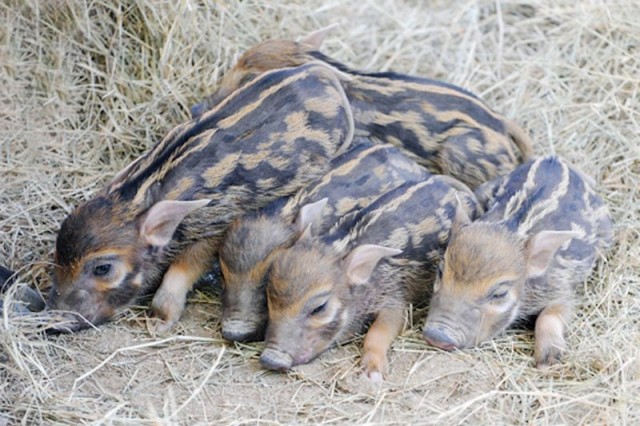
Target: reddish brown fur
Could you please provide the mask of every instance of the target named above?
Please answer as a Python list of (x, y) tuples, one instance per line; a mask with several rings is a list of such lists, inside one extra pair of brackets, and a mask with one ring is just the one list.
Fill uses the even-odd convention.
[(483, 224), (471, 228), (466, 228), (466, 232), (458, 238), (452, 238), (445, 256), (443, 276), (450, 279), (455, 288), (461, 287), (464, 292), (472, 292), (478, 295), (482, 294), (487, 290), (489, 285), (501, 279), (517, 280), (520, 276), (525, 264), (522, 242), (505, 232)]
[(234, 91), (253, 78), (263, 73), (274, 69), (297, 66), (301, 65), (307, 62), (305, 55), (308, 49), (298, 43), (286, 40), (275, 39), (261, 43), (251, 48), (244, 53), (233, 68), (226, 72), (223, 78), (220, 82), (217, 91), (206, 100), (207, 106), (212, 106), (221, 102)]

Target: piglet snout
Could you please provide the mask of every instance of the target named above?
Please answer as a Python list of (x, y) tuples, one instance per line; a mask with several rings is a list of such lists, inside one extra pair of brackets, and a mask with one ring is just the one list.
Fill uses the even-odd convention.
[(224, 338), (231, 341), (244, 342), (248, 342), (262, 340), (264, 337), (264, 327), (259, 326), (252, 321), (247, 321), (236, 319), (230, 319), (222, 322), (222, 334)]
[(276, 370), (283, 371), (287, 370), (291, 368), (293, 364), (293, 358), (288, 354), (272, 348), (266, 348), (262, 353), (260, 359), (261, 364), (266, 368), (272, 370)]
[(454, 349), (460, 345), (445, 329), (435, 326), (428, 326), (424, 328), (423, 334), (427, 342), (431, 345), (438, 348), (449, 351)]

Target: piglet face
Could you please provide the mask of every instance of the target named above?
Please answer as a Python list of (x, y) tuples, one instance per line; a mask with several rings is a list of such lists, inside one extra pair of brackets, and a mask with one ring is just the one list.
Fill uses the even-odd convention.
[(247, 215), (234, 221), (227, 231), (220, 253), (220, 261), (223, 278), (222, 302), (223, 306), (222, 319), (222, 334), (227, 339), (235, 341), (251, 341), (263, 339), (268, 318), (266, 292), (267, 276), (273, 259), (278, 252), (291, 246), (301, 236), (302, 231), (321, 219), (323, 209), (327, 202), (327, 198), (308, 204), (301, 208), (294, 223), (288, 223), (277, 215)]
[(296, 234), (295, 229), (274, 217), (262, 216), (249, 216), (234, 221), (227, 231), (220, 253), (220, 262), (222, 274), (222, 302), (223, 308), (221, 321), (223, 338), (234, 341), (253, 341), (263, 339), (267, 320), (266, 281), (272, 253), (278, 248), (291, 245)]
[(339, 258), (311, 243), (299, 242), (293, 247), (278, 254), (274, 260), (269, 276), (267, 295), (269, 311), (269, 322), (266, 334), (266, 349), (261, 358), (262, 364), (267, 368), (277, 370), (286, 370), (295, 365), (307, 363), (329, 348), (336, 340), (345, 326), (348, 315), (348, 286), (345, 278), (341, 271)]
[(268, 369), (285, 370), (295, 365), (309, 362), (348, 334), (348, 330), (361, 328), (367, 320), (368, 299), (354, 297), (356, 287), (367, 288), (373, 295), (381, 289), (371, 277), (378, 263), (383, 258), (400, 254), (402, 250), (370, 244), (358, 245), (346, 255), (336, 253), (332, 248), (314, 241), (306, 233), (291, 249), (281, 251), (274, 261), (269, 277), (268, 288), (269, 325), (266, 336), (266, 348), (261, 357), (261, 362)]
[[(479, 222), (470, 223), (467, 217), (461, 219), (458, 215), (452, 228), (451, 239), (436, 279), (430, 310), (423, 332), (426, 340), (431, 344), (446, 350), (473, 346), (492, 338), (510, 325), (518, 316), (526, 287), (530, 279), (541, 278), (544, 282), (548, 269), (558, 250), (569, 245), (574, 238), (580, 238), (580, 233), (575, 231), (544, 230), (528, 235), (518, 235), (501, 223)], [(545, 298), (544, 292), (536, 297)]]
[(55, 265), (53, 272), (53, 282), (48, 301), (50, 309), (69, 311), (78, 321), (68, 329), (80, 329), (107, 321), (121, 308), (126, 306), (143, 292), (146, 278), (144, 271), (152, 270), (182, 219), (194, 210), (208, 204), (209, 200), (189, 201), (160, 201), (139, 217), (137, 223), (122, 224), (122, 217), (128, 213), (124, 206), (104, 197), (98, 197), (78, 207), (63, 223), (56, 242)]
[(424, 336), (428, 343), (445, 350), (470, 347), (491, 338), (507, 327), (517, 316), (521, 292), (525, 276), (525, 260), (521, 241), (502, 227), (476, 223), (461, 228), (458, 232), (454, 232), (442, 262), (439, 267), (428, 317), (423, 332)]

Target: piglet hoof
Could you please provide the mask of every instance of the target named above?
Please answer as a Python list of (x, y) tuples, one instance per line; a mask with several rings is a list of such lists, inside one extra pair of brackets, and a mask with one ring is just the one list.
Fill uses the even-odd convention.
[(386, 356), (370, 352), (364, 354), (361, 361), (361, 365), (364, 371), (365, 376), (373, 383), (381, 383), (383, 380), (383, 374), (386, 370), (387, 364)]
[(370, 372), (368, 376), (369, 380), (373, 383), (382, 383), (383, 381), (383, 377), (381, 373), (376, 371), (372, 371), (374, 372)]
[(536, 352), (534, 357), (537, 369), (545, 369), (553, 365), (560, 363), (562, 359), (563, 352), (562, 348), (555, 346), (549, 346), (545, 348), (536, 348)]
[(18, 289), (16, 295), (19, 300), (25, 303), (27, 309), (32, 312), (39, 312), (45, 309), (45, 302), (41, 295), (36, 291), (28, 287), (23, 287)]
[(148, 328), (151, 334), (154, 335), (165, 336), (169, 334), (174, 325), (178, 322), (179, 316), (168, 314), (165, 310), (165, 312), (160, 311), (153, 307), (152, 308), (152, 317), (149, 322)]
[(152, 302), (151, 309), (152, 317), (156, 319), (149, 327), (152, 334), (164, 335), (168, 334), (173, 327), (179, 320), (184, 308), (184, 303), (169, 300), (160, 293), (157, 293)]
[(153, 318), (148, 325), (149, 332), (154, 336), (158, 336), (162, 337), (169, 336), (170, 332), (175, 324), (175, 322), (168, 322), (161, 320), (157, 318)]

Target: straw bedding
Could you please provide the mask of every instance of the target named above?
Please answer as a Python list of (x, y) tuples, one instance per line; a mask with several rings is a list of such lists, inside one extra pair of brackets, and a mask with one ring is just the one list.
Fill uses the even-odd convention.
[[(437, 423), (632, 424), (640, 422), (640, 250), (638, 245), (640, 161), (639, 129), (640, 7), (636, 1), (418, 1), (368, 0), (357, 2), (270, 1), (156, 2), (149, 0), (8, 1), (0, 7), (0, 263), (21, 271), (16, 287), (33, 285), (45, 292), (56, 233), (63, 218), (125, 165), (156, 142), (175, 125), (189, 118), (188, 108), (212, 90), (224, 70), (248, 47), (269, 37), (296, 37), (335, 22), (341, 25), (328, 38), (323, 51), (360, 69), (398, 71), (446, 80), (474, 91), (500, 112), (515, 119), (532, 134), (537, 154), (560, 154), (593, 176), (614, 217), (616, 244), (579, 291), (576, 316), (568, 334), (568, 351), (562, 364), (541, 372), (532, 367), (533, 335), (529, 330), (513, 330), (475, 349), (447, 354), (426, 346), (419, 335), (424, 313), (415, 312), (390, 353), (390, 371), (383, 385), (371, 385), (358, 368), (360, 339), (332, 350), (310, 364), (285, 374), (263, 371), (257, 361), (262, 344), (229, 344), (219, 336), (220, 301), (215, 294), (196, 292), (173, 336), (163, 339), (148, 334), (143, 307), (134, 307), (106, 326), (71, 335), (44, 336), (39, 316), (19, 317), (7, 309), (0, 320), (0, 424), (247, 423)], [(12, 289), (4, 303), (15, 303)]]

